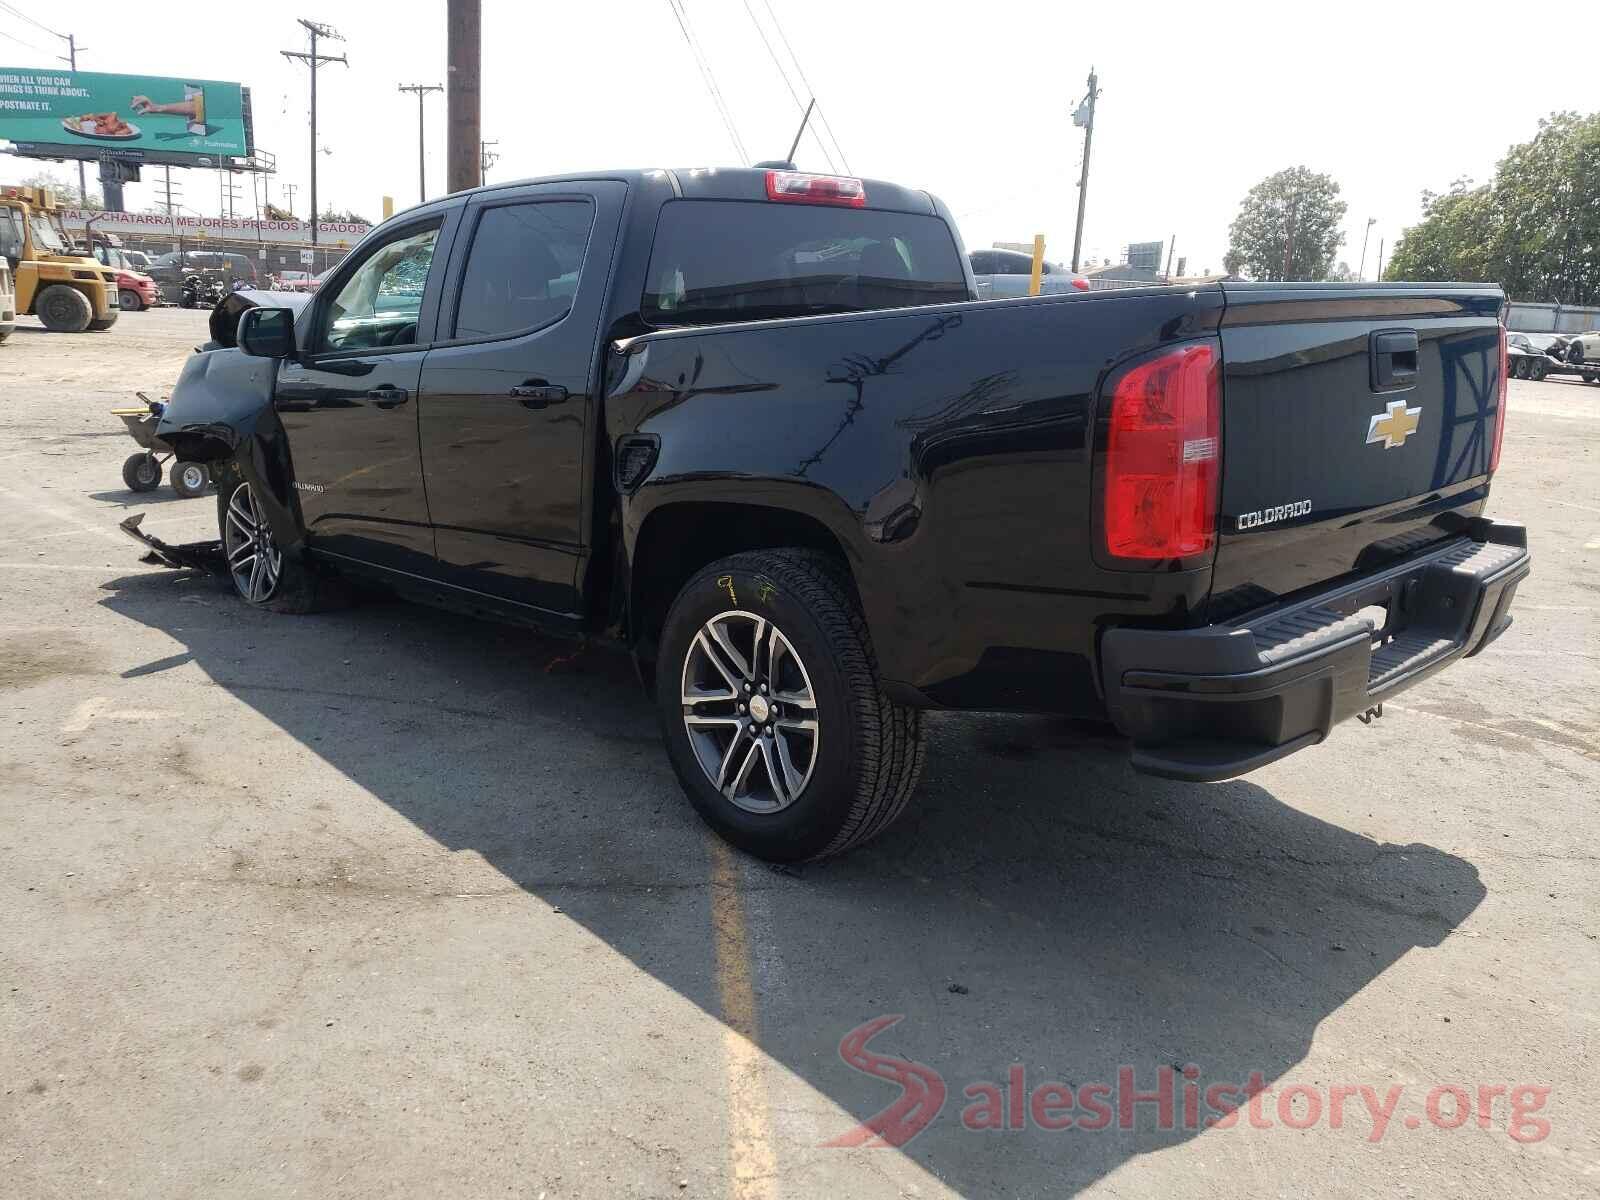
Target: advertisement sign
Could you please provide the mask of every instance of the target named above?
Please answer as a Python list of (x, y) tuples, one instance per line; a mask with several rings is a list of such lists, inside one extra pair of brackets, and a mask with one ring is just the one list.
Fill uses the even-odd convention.
[(71, 148), (74, 157), (103, 152), (120, 156), (249, 157), (253, 150), (245, 92), (240, 84), (217, 81), (40, 69), (0, 67), (0, 138), (35, 149), (49, 145)]
[[(79, 237), (86, 222), (93, 217), (95, 231), (123, 236), (181, 236), (187, 239), (208, 237), (233, 241), (245, 241), (281, 244), (310, 243), (310, 224), (302, 221), (189, 216), (158, 213), (100, 212), (70, 208), (58, 210), (69, 234)], [(318, 242), (326, 248), (352, 247), (371, 230), (365, 223), (318, 222)]]
[(1167, 243), (1163, 240), (1149, 242), (1133, 243), (1127, 247), (1127, 264), (1134, 268), (1157, 272), (1161, 272), (1163, 256)]

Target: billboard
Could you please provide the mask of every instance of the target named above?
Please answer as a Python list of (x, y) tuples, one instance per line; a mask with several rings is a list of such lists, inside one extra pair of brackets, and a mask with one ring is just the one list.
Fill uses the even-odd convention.
[(1147, 242), (1133, 243), (1127, 247), (1127, 262), (1130, 267), (1147, 270), (1159, 273), (1162, 269), (1162, 259), (1168, 243), (1164, 240)]
[[(296, 244), (310, 241), (310, 223), (296, 220), (279, 220), (116, 212), (62, 208), (60, 214), (70, 236), (82, 236), (85, 224), (93, 218), (95, 232), (117, 234), (124, 237), (160, 237), (208, 238), (242, 242), (249, 241), (277, 244)], [(318, 242), (328, 248), (354, 246), (371, 230), (365, 223), (318, 222)]]
[(37, 69), (0, 67), (0, 138), (16, 143), (24, 153), (80, 158), (118, 157), (126, 159), (209, 165), (222, 158), (248, 158), (253, 150), (246, 89), (236, 82)]

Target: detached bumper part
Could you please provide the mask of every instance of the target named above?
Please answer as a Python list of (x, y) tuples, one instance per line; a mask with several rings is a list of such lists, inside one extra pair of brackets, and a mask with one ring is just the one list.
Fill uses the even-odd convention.
[(148, 550), (139, 561), (179, 569), (196, 569), (218, 574), (226, 574), (226, 560), (222, 542), (217, 540), (171, 545), (145, 532), (140, 528), (145, 514), (137, 513), (119, 523), (119, 529)]
[[(1144, 773), (1203, 783), (1237, 776), (1323, 740), (1337, 722), (1365, 713), (1458, 658), (1475, 655), (1510, 626), (1509, 608), (1518, 583), (1530, 573), (1525, 527), (1484, 521), (1463, 537), (1381, 571), (1248, 616), (1230, 624), (1177, 631), (1114, 628), (1101, 639), (1101, 660), (1108, 711), (1120, 730), (1133, 740), (1132, 765)], [(1360, 609), (1386, 606), (1387, 622), (1379, 632)]]

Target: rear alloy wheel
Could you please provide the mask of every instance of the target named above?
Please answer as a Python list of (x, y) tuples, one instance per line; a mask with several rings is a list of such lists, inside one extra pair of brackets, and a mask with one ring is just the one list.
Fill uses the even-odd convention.
[(673, 602), (662, 629), (655, 674), (657, 703), (670, 761), (687, 797), (710, 827), (732, 845), (771, 862), (818, 860), (851, 848), (883, 832), (902, 813), (914, 791), (924, 758), (921, 713), (893, 702), (882, 689), (866, 625), (843, 565), (813, 550), (785, 548), (736, 554), (712, 564), (691, 578)]
[(248, 482), (240, 482), (227, 501), (223, 525), (223, 541), (230, 575), (240, 596), (253, 605), (265, 605), (272, 599), (279, 585), (283, 566), (282, 553), (274, 544), (271, 530)]
[(729, 609), (707, 620), (689, 645), (680, 682), (685, 732), (701, 767), (719, 793), (738, 808), (755, 813), (775, 813), (798, 801), (816, 767), (820, 739), (816, 697), (804, 663), (777, 625), (755, 613)]

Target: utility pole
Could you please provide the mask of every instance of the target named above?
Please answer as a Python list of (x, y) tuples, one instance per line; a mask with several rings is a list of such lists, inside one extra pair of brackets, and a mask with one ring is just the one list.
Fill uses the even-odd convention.
[(1380, 243), (1378, 252), (1377, 269), (1377, 281), (1382, 282), (1384, 248), (1385, 244), (1384, 239), (1380, 238)]
[[(70, 70), (76, 71), (76, 54), (79, 49), (88, 49), (76, 47), (75, 34), (64, 35), (56, 34), (67, 42), (69, 52), (67, 56), (57, 56), (60, 61), (68, 62)], [(80, 159), (77, 164), (80, 187), (80, 206), (87, 207), (86, 179), (84, 162)]]
[(294, 195), (300, 185), (291, 182), (287, 182), (281, 185), (286, 197), (286, 208), (292, 219), (294, 215), (293, 209), (294, 199)]
[(447, 0), (447, 191), (453, 193), (476, 187), (481, 183), (481, 105), (480, 101), (481, 21), (481, 0)]
[(1079, 271), (1088, 180), (1096, 104), (1098, 95), (1097, 76), (1092, 67), (1087, 80), (1088, 90), (1087, 98), (1074, 113), (1072, 118), (1074, 125), (1085, 129), (1075, 234), (1071, 268), (1075, 273)]
[(1166, 269), (1163, 276), (1170, 281), (1175, 250), (1175, 232), (1171, 237), (1169, 244), (1169, 251), (1166, 262)]
[(1376, 218), (1369, 217), (1366, 222), (1363, 239), (1363, 246), (1361, 256), (1360, 266), (1358, 270), (1358, 280), (1364, 281), (1364, 267), (1371, 227), (1376, 223)]
[(349, 66), (346, 55), (331, 56), (317, 54), (318, 38), (343, 41), (343, 37), (328, 25), (300, 18), (298, 22), (308, 30), (310, 43), (308, 52), (280, 51), (284, 57), (305, 62), (310, 66), (310, 169), (311, 241), (317, 243), (317, 158), (318, 152), (317, 129), (317, 72), (320, 64), (336, 62)]
[(487, 182), (487, 172), (499, 159), (499, 153), (488, 148), (499, 145), (498, 141), (486, 141), (480, 140), (480, 172), (482, 182)]
[(419, 203), (426, 201), (425, 165), (425, 136), (424, 132), (425, 114), (424, 102), (427, 93), (444, 91), (442, 85), (414, 85), (399, 85), (398, 91), (415, 93), (418, 101), (419, 192)]

